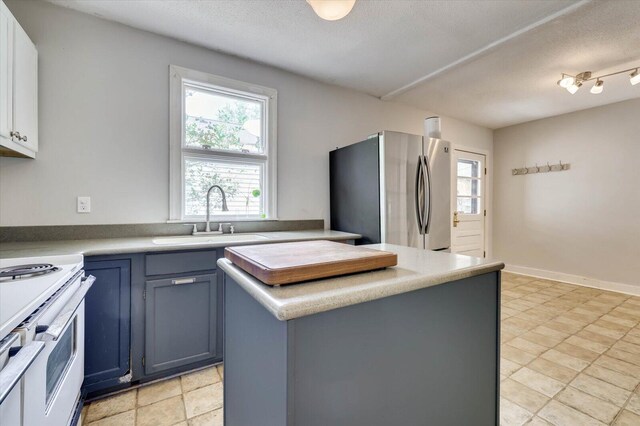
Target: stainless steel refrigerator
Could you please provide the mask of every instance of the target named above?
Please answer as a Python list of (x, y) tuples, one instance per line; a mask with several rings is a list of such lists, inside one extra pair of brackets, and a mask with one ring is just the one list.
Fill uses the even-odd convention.
[(444, 250), (450, 248), (450, 211), (451, 183), (450, 143), (444, 140), (390, 131), (382, 131), (365, 140), (330, 152), (330, 201), (331, 229), (362, 234), (363, 238), (358, 244), (389, 243), (433, 250)]

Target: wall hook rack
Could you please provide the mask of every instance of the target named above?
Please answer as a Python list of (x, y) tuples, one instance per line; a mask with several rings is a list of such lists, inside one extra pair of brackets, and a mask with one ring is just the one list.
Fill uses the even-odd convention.
[(516, 168), (512, 169), (512, 176), (552, 172), (565, 171), (570, 169), (570, 164), (559, 161), (559, 164), (551, 164), (547, 162), (546, 166), (540, 166), (536, 163), (534, 167), (525, 166), (521, 168)]

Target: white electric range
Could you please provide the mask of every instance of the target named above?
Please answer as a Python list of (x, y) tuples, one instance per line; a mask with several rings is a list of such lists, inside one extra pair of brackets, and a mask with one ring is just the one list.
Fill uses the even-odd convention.
[(84, 297), (95, 280), (92, 276), (84, 278), (82, 254), (61, 256), (0, 259), (0, 424), (23, 426), (65, 426), (76, 423), (84, 368)]

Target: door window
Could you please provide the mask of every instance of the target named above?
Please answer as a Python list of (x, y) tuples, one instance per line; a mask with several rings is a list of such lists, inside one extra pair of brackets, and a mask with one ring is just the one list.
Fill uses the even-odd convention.
[(457, 196), (456, 209), (459, 213), (468, 214), (480, 214), (482, 210), (482, 180), (483, 170), (481, 161), (459, 158), (457, 162)]

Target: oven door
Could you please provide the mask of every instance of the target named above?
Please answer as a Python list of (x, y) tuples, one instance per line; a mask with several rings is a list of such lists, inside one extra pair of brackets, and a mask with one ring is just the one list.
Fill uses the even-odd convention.
[(12, 333), (0, 342), (0, 425), (22, 426), (23, 406), (22, 382), (31, 376), (30, 367), (35, 360), (44, 348), (44, 343), (40, 342), (33, 342), (28, 346), (23, 348), (19, 346), (20, 340), (20, 335)]
[(47, 325), (46, 331), (36, 335), (36, 341), (43, 342), (45, 346), (41, 355), (34, 364), (32, 368), (38, 372), (29, 380), (25, 380), (24, 389), (25, 402), (28, 407), (24, 414), (24, 426), (63, 426), (69, 424), (74, 413), (84, 375), (84, 296), (96, 278), (90, 276), (83, 281), (51, 323)]

